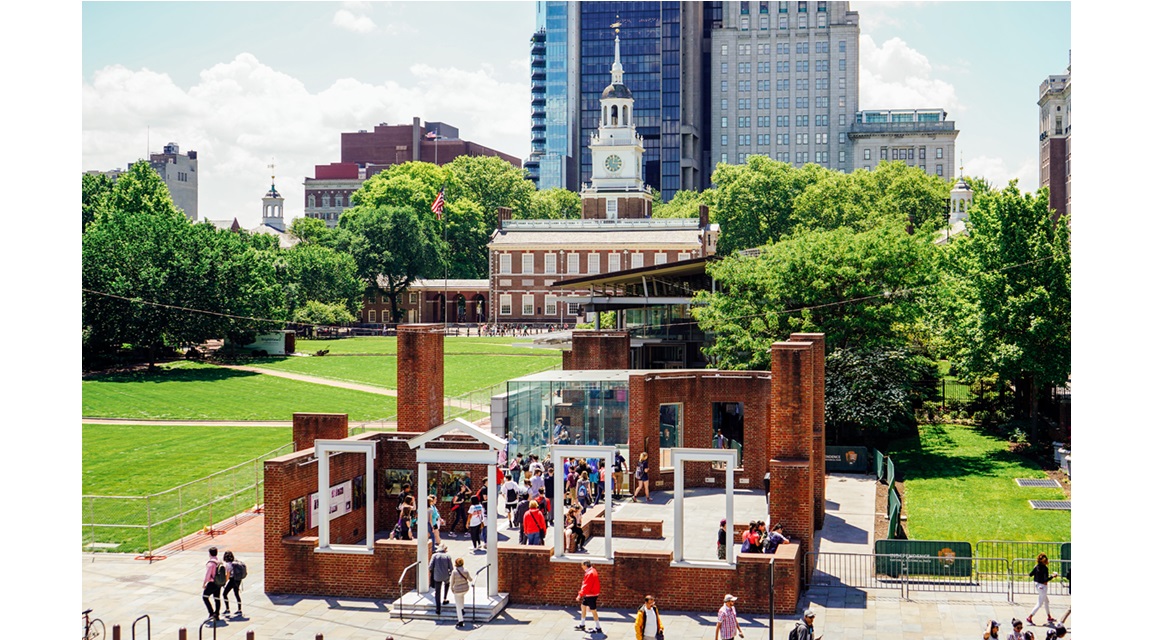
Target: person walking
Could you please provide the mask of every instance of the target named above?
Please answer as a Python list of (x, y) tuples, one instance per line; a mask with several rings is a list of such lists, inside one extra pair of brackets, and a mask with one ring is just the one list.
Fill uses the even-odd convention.
[(464, 625), (463, 619), (464, 601), (465, 597), (473, 583), (470, 574), (464, 567), (464, 559), (462, 557), (455, 559), (455, 566), (450, 575), (450, 588), (454, 596), (457, 618), (456, 628), (462, 628)]
[[(581, 614), (580, 623), (575, 628), (582, 631), (587, 631), (592, 634), (602, 633), (597, 608), (597, 599), (600, 594), (600, 582), (598, 573), (588, 559), (582, 562), (585, 571), (581, 587), (576, 597), (576, 601), (581, 603)], [(595, 623), (595, 628), (588, 630), (585, 626), (587, 613), (590, 609)]]
[(222, 594), (224, 605), (224, 610), (223, 615), (228, 616), (230, 613), (229, 593), (233, 593), (237, 602), (237, 606), (236, 617), (243, 618), (242, 605), (240, 594), (240, 587), (243, 580), (246, 576), (246, 565), (242, 562), (235, 559), (234, 554), (230, 551), (226, 551), (223, 556), (224, 565), (226, 570), (227, 581)]
[(821, 635), (818, 639), (814, 635), (814, 620), (815, 614), (813, 610), (808, 609), (803, 612), (802, 622), (796, 622), (795, 636), (797, 640), (823, 640)]
[(1027, 617), (1027, 623), (1034, 626), (1033, 615), (1038, 612), (1041, 607), (1044, 608), (1047, 615), (1047, 624), (1055, 623), (1056, 619), (1051, 615), (1047, 591), (1048, 582), (1059, 575), (1049, 571), (1048, 563), (1049, 561), (1046, 553), (1040, 553), (1037, 558), (1037, 564), (1029, 574), (1034, 580), (1038, 597), (1037, 603), (1030, 613)]
[(639, 460), (635, 468), (636, 489), (631, 498), (638, 503), (641, 492), (645, 496), (647, 501), (651, 501), (649, 488), (648, 455), (646, 451), (640, 454)]
[(646, 594), (644, 604), (637, 610), (635, 628), (637, 640), (663, 640), (664, 627), (659, 615), (654, 596)]
[(721, 519), (717, 535), (717, 558), (720, 560), (726, 560), (728, 548), (727, 539), (727, 521), (725, 517), (724, 519)]
[(427, 518), (428, 539), (430, 544), (435, 545), (441, 544), (440, 527), (441, 516), (437, 504), (438, 498), (434, 495), (428, 497)]
[(466, 514), (468, 507), (468, 500), (471, 492), (468, 486), (461, 483), (458, 491), (453, 497), (450, 511), (453, 517), (452, 521), (448, 529), (448, 537), (456, 537), (456, 528), (459, 523), (465, 522), (465, 531), (467, 527), (466, 520)]
[(590, 507), (592, 499), (592, 484), (590, 480), (588, 471), (582, 471), (577, 482), (577, 488), (576, 492), (578, 504), (581, 512), (585, 512)]
[[(214, 622), (219, 621), (220, 605), (220, 594), (223, 583), (217, 579), (222, 566), (220, 561), (217, 557), (218, 549), (214, 546), (208, 548), (209, 557), (206, 563), (206, 570), (202, 587), (202, 599), (208, 611), (207, 621)], [(215, 607), (210, 603), (214, 599)], [(225, 578), (223, 582), (226, 582), (226, 573)]]
[(481, 536), (481, 532), (486, 522), (486, 513), (483, 505), (478, 496), (471, 496), (471, 505), (467, 513), (467, 527), (470, 533), (474, 552), (482, 548), (486, 548), (486, 544), (482, 542)]
[(718, 611), (718, 618), (715, 635), (715, 640), (732, 640), (737, 633), (741, 638), (745, 637), (738, 622), (735, 607), (735, 602), (739, 599), (731, 594), (724, 595), (724, 603)]
[(579, 506), (573, 506), (568, 509), (567, 516), (571, 539), (574, 541), (574, 551), (586, 551), (585, 544), (587, 540), (582, 528), (582, 514)]
[(526, 537), (526, 543), (529, 545), (542, 545), (547, 528), (546, 520), (543, 514), (539, 509), (537, 501), (533, 500), (529, 502), (529, 508), (524, 517), (522, 529)]
[(440, 543), (435, 554), (433, 554), (429, 562), (437, 615), (441, 614), (441, 604), (448, 604), (447, 595), (447, 582), (453, 570), (452, 557), (448, 554), (446, 543)]
[(613, 465), (613, 473), (612, 471), (613, 482), (612, 491), (614, 499), (619, 499), (623, 494), (623, 481), (624, 473), (628, 470), (626, 461), (621, 452), (617, 449), (615, 452), (615, 459)]

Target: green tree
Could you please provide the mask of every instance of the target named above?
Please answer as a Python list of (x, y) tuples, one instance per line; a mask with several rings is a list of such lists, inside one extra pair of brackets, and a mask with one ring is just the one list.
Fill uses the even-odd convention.
[(329, 304), (310, 299), (301, 307), (295, 310), (293, 317), (293, 321), (301, 324), (329, 326), (347, 324), (355, 321), (355, 317), (344, 305), (336, 303)]
[(366, 286), (379, 286), (384, 295), (390, 299), (392, 320), (399, 321), (401, 317), (399, 306), (400, 297), (417, 278), (443, 272), (443, 258), (446, 253), (441, 237), (437, 232), (441, 227), (431, 215), (421, 215), (409, 206), (379, 206), (361, 205), (345, 211), (340, 218), (339, 227), (347, 233), (341, 234), (342, 249), (348, 252), (356, 263), (357, 273)]
[(515, 218), (527, 218), (531, 213), (532, 195), (536, 189), (532, 182), (527, 179), (525, 170), (514, 166), (497, 156), (460, 156), (444, 166), (455, 178), (449, 185), (444, 197), (449, 201), (467, 199), (478, 205), (483, 215), (484, 233), (488, 235), (496, 228), (498, 207), (510, 207)]
[(350, 255), (316, 244), (301, 244), (282, 252), (283, 278), (288, 317), (293, 317), (297, 311), (309, 302), (340, 306), (350, 315), (358, 314), (363, 302), (364, 283), (357, 274), (356, 264)]
[(724, 163), (717, 165), (712, 177), (715, 193), (711, 216), (722, 228), (717, 250), (720, 255), (727, 255), (740, 250), (760, 246), (779, 239), (794, 230), (793, 209), (795, 198), (810, 184), (829, 172), (811, 163), (799, 169), (764, 156), (751, 156), (746, 165), (731, 165)]
[(578, 194), (558, 187), (554, 187), (546, 190), (532, 192), (529, 210), (527, 217), (531, 219), (579, 219), (581, 215), (581, 200)]
[(86, 230), (88, 224), (94, 220), (98, 208), (112, 192), (113, 182), (109, 177), (103, 174), (92, 174), (84, 173), (82, 177), (82, 230)]
[(966, 372), (979, 375), (998, 375), (1001, 380), (1011, 381), (1019, 397), (1028, 400), (1023, 413), (1031, 418), (1034, 436), (1038, 437), (1038, 398), (1041, 387), (1065, 383), (1071, 372), (1070, 228), (1067, 218), (1052, 222), (1046, 188), (1033, 195), (1020, 192), (1014, 179), (1005, 189), (977, 197), (969, 211), (968, 236), (955, 241), (956, 265), (972, 291), (975, 314), (961, 325), (966, 331), (965, 340), (959, 343), (959, 363)]
[(894, 223), (857, 233), (848, 228), (800, 232), (762, 247), (759, 256), (731, 256), (707, 269), (717, 282), (717, 291), (697, 293), (696, 301), (702, 305), (693, 309), (702, 329), (715, 334), (715, 344), (706, 351), (722, 369), (769, 369), (771, 344), (795, 332), (824, 332), (829, 352), (843, 348), (867, 348), (903, 345), (902, 328), (915, 322), (922, 313), (924, 292), (936, 279), (936, 254), (929, 232), (910, 235), (898, 224)]
[(297, 217), (293, 221), (287, 232), (297, 238), (303, 245), (329, 245), (333, 239), (334, 234), (324, 221), (317, 218)]
[(135, 163), (117, 181), (108, 197), (101, 203), (83, 238), (82, 257), (84, 351), (86, 364), (94, 357), (109, 355), (126, 345), (147, 351), (149, 362), (154, 362), (164, 348), (186, 346), (214, 338), (243, 336), (266, 330), (284, 318), (282, 290), (276, 278), (273, 253), (256, 247), (251, 238), (203, 224), (194, 225), (173, 205), (167, 187), (147, 163)]
[(842, 348), (827, 354), (825, 366), (825, 415), (829, 441), (843, 444), (863, 442), (873, 446), (878, 436), (890, 436), (915, 426), (914, 409), (931, 396), (925, 396), (925, 390), (936, 389), (937, 369), (928, 358), (914, 355), (903, 347), (873, 347), (865, 349)]
[(653, 200), (652, 218), (698, 218), (700, 205), (711, 205), (716, 193), (714, 189), (709, 189), (702, 192), (697, 192), (685, 190), (678, 191), (669, 202), (663, 203), (657, 198)]

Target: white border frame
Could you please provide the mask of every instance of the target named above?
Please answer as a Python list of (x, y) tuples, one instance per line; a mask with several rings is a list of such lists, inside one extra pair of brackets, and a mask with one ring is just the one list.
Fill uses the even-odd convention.
[[(671, 460), (674, 471), (674, 501), (673, 520), (674, 540), (673, 555), (671, 566), (678, 567), (704, 566), (735, 569), (736, 561), (734, 554), (734, 536), (729, 533), (734, 530), (734, 475), (737, 451), (725, 449), (687, 448), (671, 448)], [(683, 465), (684, 461), (726, 462), (725, 481), (726, 517), (729, 528), (727, 539), (726, 561), (689, 561), (684, 559), (684, 480)]]
[[(375, 526), (375, 511), (374, 499), (375, 495), (374, 464), (377, 441), (350, 441), (339, 439), (316, 439), (314, 443), (314, 454), (318, 462), (317, 477), (317, 489), (319, 493), (319, 542), (314, 551), (318, 553), (374, 554)], [(366, 457), (365, 471), (366, 517), (365, 545), (330, 544), (329, 512), (330, 508), (330, 472), (329, 457), (330, 453), (363, 453)]]
[[(613, 463), (617, 447), (609, 445), (558, 445), (552, 444), (549, 448), (552, 461), (561, 473), (554, 473), (553, 510), (553, 562), (581, 562), (585, 560), (607, 564), (614, 564), (614, 557), (612, 547), (612, 501), (613, 477), (611, 473), (606, 471)], [(564, 540), (563, 513), (563, 484), (565, 479), (562, 473), (562, 461), (563, 457), (603, 459), (605, 463), (600, 469), (605, 484), (604, 537), (605, 547), (604, 556), (593, 556), (581, 555), (577, 557), (567, 557)]]

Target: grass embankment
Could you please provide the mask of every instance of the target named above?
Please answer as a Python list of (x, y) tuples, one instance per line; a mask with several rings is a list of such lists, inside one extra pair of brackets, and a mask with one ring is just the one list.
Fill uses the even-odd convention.
[(1014, 478), (1046, 478), (1045, 472), (1034, 462), (1011, 452), (1007, 442), (981, 433), (976, 427), (952, 424), (920, 425), (918, 438), (909, 438), (891, 442), (886, 453), (894, 458), (897, 470), (904, 480), (904, 499), (909, 538), (925, 540), (959, 540), (974, 543), (980, 540), (1049, 541), (1067, 541), (1071, 539), (1071, 512), (1032, 509), (1027, 500), (1065, 500), (1062, 489), (1023, 488), (1017, 485)]

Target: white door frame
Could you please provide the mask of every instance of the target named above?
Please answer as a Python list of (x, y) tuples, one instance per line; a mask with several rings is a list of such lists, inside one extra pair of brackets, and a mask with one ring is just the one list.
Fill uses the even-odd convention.
[[(322, 553), (372, 554), (374, 550), (375, 531), (374, 514), (374, 462), (377, 442), (373, 440), (363, 441), (352, 441), (337, 439), (316, 439), (314, 443), (314, 455), (318, 462), (317, 477), (317, 487), (319, 503), (318, 545), (313, 551)], [(365, 468), (366, 520), (365, 545), (330, 544), (329, 514), (330, 510), (330, 474), (329, 455), (333, 453), (363, 453), (366, 458)]]
[(671, 462), (674, 469), (674, 500), (673, 521), (674, 541), (672, 566), (701, 566), (735, 568), (735, 558), (733, 548), (734, 536), (729, 533), (727, 537), (726, 561), (688, 561), (684, 559), (684, 480), (683, 465), (684, 461), (726, 462), (725, 482), (726, 518), (730, 531), (734, 531), (734, 473), (737, 452), (733, 450), (701, 448), (671, 448)]
[(609, 564), (613, 564), (611, 499), (613, 486), (613, 477), (608, 468), (613, 463), (617, 447), (609, 445), (560, 445), (554, 444), (549, 447), (552, 462), (562, 471), (562, 457), (579, 458), (602, 458), (606, 463), (599, 469), (605, 484), (604, 536), (605, 548), (604, 556), (591, 556), (583, 555), (573, 558), (567, 557), (564, 541), (563, 512), (563, 483), (565, 479), (561, 473), (554, 474), (553, 523), (554, 549), (551, 561), (556, 562), (581, 562), (585, 560)]

